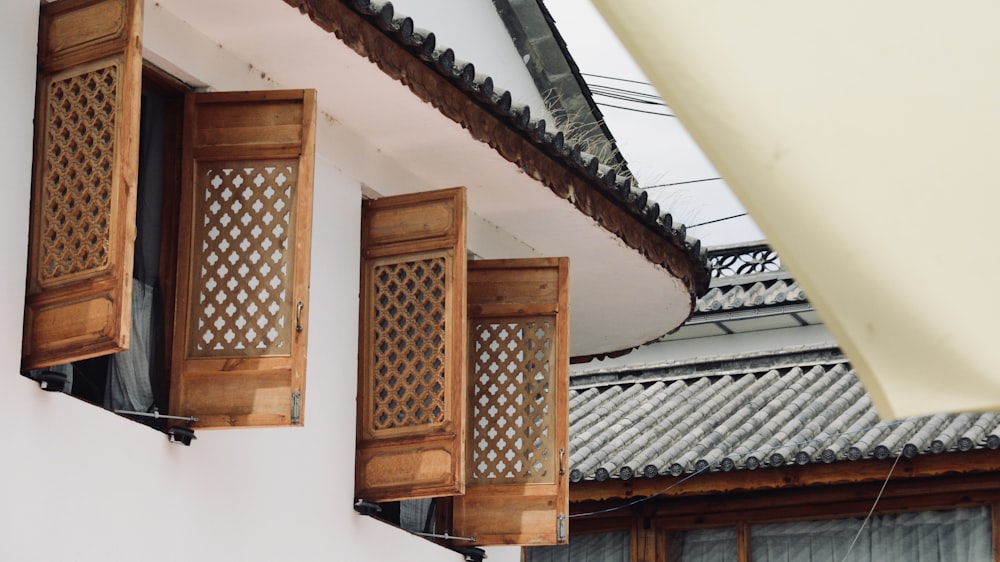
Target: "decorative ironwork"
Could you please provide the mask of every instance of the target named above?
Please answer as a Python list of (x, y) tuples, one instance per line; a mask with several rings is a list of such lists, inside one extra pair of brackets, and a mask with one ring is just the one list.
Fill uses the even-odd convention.
[(377, 430), (416, 426), (443, 422), (445, 413), (445, 299), (446, 265), (443, 256), (381, 265), (374, 268), (374, 358), (373, 427)]
[(42, 192), (40, 282), (103, 269), (109, 264), (111, 230), (112, 184), (115, 132), (115, 106), (120, 69), (116, 63), (108, 66), (50, 82), (47, 94), (47, 118), (44, 150), (46, 155)]
[(713, 278), (717, 278), (747, 275), (757, 273), (780, 271), (784, 269), (777, 253), (766, 244), (754, 244), (712, 249), (708, 256)]
[(296, 161), (281, 161), (213, 163), (199, 174), (199, 191), (201, 195), (196, 202), (197, 230), (197, 255), (194, 273), (197, 299), (191, 306), (197, 329), (191, 352), (196, 356), (256, 355), (289, 352), (293, 323), (291, 296), (292, 259), (289, 241), (296, 175)]
[(475, 338), (472, 347), (473, 377), (471, 396), (473, 444), (469, 471), (473, 480), (503, 480), (507, 482), (550, 482), (554, 477), (555, 451), (550, 450), (553, 431), (551, 384), (553, 369), (551, 358), (555, 325), (548, 319), (528, 320), (519, 319), (482, 323), (471, 327)]

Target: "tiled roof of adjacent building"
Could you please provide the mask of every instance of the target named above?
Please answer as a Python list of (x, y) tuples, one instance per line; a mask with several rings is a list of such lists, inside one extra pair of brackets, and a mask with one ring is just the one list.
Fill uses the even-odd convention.
[(836, 350), (810, 350), (788, 355), (751, 357), (702, 365), (676, 366), (617, 375), (617, 380), (609, 380), (609, 375), (574, 377), (570, 394), (571, 481), (619, 479), (665, 475), (679, 476), (700, 471), (752, 470), (794, 464), (848, 462), (864, 459), (966, 451), (979, 448), (1000, 449), (1000, 414), (942, 414), (890, 422), (881, 422), (855, 372)]
[(712, 248), (707, 252), (712, 276), (711, 289), (698, 300), (695, 314), (709, 314), (717, 312), (778, 305), (786, 303), (806, 303), (807, 299), (803, 291), (783, 266), (778, 255), (764, 242)]
[(685, 339), (782, 327), (800, 326), (821, 323), (803, 290), (783, 266), (777, 253), (764, 241), (746, 244), (714, 247), (707, 251), (711, 277), (709, 290), (696, 300), (692, 317), (674, 333), (663, 336), (660, 341)]

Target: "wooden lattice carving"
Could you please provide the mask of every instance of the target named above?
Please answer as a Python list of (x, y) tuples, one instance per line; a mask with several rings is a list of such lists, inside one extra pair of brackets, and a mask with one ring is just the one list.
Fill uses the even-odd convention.
[(115, 149), (116, 105), (120, 66), (116, 63), (50, 82), (47, 93), (47, 122), (45, 126), (45, 166), (42, 183), (39, 280), (42, 284), (104, 269), (108, 266), (110, 254), (113, 158)]
[(525, 483), (554, 481), (555, 452), (550, 450), (553, 429), (551, 388), (553, 372), (552, 357), (554, 326), (549, 319), (518, 319), (475, 324), (472, 328), (474, 337), (472, 345), (473, 376), (471, 394), (473, 440), (469, 469), (472, 480), (520, 482)]
[(374, 343), (375, 347), (373, 420), (375, 430), (409, 427), (443, 422), (445, 413), (445, 260), (442, 256), (380, 265), (374, 270)]
[(214, 162), (206, 164), (199, 175), (195, 216), (199, 218), (197, 224), (196, 264), (193, 272), (196, 298), (191, 306), (196, 328), (191, 341), (191, 356), (268, 355), (288, 353), (295, 321), (290, 289), (292, 256), (289, 243), (297, 160), (270, 160), (266, 161)]

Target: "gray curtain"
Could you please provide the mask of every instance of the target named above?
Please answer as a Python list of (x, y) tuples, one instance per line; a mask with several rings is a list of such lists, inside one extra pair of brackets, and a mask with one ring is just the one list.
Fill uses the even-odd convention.
[(112, 355), (109, 362), (104, 399), (104, 405), (107, 409), (140, 412), (150, 412), (154, 404), (151, 371), (155, 343), (154, 339), (153, 318), (154, 287), (137, 279), (133, 279), (131, 329), (130, 344), (127, 350)]
[(567, 545), (555, 546), (533, 547), (525, 549), (527, 562), (630, 562), (629, 532), (613, 532), (611, 533), (599, 533), (576, 535), (571, 535)]
[(165, 103), (161, 96), (144, 91), (141, 100), (139, 174), (137, 198), (136, 221), (137, 229), (134, 252), (131, 329), (129, 350), (115, 354), (110, 358), (104, 396), (104, 406), (109, 409), (151, 413), (154, 405), (154, 363), (157, 359), (157, 347), (160, 318), (157, 289), (159, 281), (159, 268), (164, 181)]
[(913, 562), (978, 562), (992, 559), (991, 517), (989, 507), (978, 507), (958, 510), (893, 514), (873, 517), (863, 529), (853, 549), (848, 550), (862, 523), (862, 518), (760, 525), (751, 527), (751, 559), (755, 562), (888, 562), (904, 561)]
[(434, 506), (433, 499), (428, 499), (404, 500), (399, 503), (400, 507), (400, 527), (409, 531), (428, 533), (433, 533), (435, 529), (434, 522)]
[(737, 562), (737, 536), (736, 529), (732, 527), (727, 528), (698, 529), (671, 535), (670, 544), (671, 555), (667, 560), (683, 562)]

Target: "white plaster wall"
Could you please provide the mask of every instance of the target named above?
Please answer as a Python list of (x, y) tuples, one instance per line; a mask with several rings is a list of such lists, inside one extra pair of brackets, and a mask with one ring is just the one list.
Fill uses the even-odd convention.
[(436, 36), (438, 48), (449, 47), (455, 52), (456, 59), (474, 63), (477, 73), (489, 75), (497, 88), (509, 91), (514, 102), (529, 105), (533, 119), (545, 118), (549, 123), (546, 107), (491, 0), (392, 0), (396, 16), (410, 16), (417, 28), (432, 30)]
[(836, 341), (823, 324), (749, 332), (690, 339), (661, 342), (642, 346), (621, 357), (592, 361), (587, 363), (571, 365), (571, 375), (627, 368), (637, 369), (673, 363), (766, 352), (782, 349), (796, 349), (836, 345)]
[[(162, 434), (65, 395), (45, 393), (18, 373), (27, 239), (38, 0), (5, 0), (0, 8), (0, 48), (5, 79), (0, 114), (0, 166), (5, 172), (5, 198), (0, 213), (0, 253), (6, 266), (0, 271), (0, 335), (0, 424), (4, 451), (0, 457), (0, 561), (195, 561), (358, 560), (459, 561), (461, 556), (384, 524), (358, 515), (352, 510), (356, 379), (360, 182), (344, 152), (371, 164), (379, 154), (331, 122), (323, 119), (318, 132), (305, 428), (200, 431), (191, 447), (171, 445)], [(206, 83), (217, 77), (225, 88), (266, 87), (223, 53), (205, 50), (200, 38), (157, 31), (156, 3), (147, 3), (147, 47), (192, 74), (204, 72)], [(410, 181), (406, 172), (389, 162), (381, 162), (380, 171)], [(496, 560), (516, 560), (516, 549), (505, 549)]]

